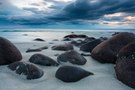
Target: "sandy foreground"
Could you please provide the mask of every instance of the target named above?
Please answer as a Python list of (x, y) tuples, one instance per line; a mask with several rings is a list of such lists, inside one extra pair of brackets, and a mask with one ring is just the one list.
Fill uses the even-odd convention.
[[(129, 87), (117, 80), (115, 73), (114, 66), (116, 65), (112, 64), (102, 64), (93, 59), (89, 56), (83, 56), (87, 59), (87, 63), (84, 65), (74, 65), (82, 68), (86, 70), (94, 73), (94, 75), (90, 76), (87, 77), (77, 82), (71, 83), (66, 83), (62, 81), (55, 78), (55, 74), (58, 68), (63, 65), (73, 65), (69, 63), (62, 64), (57, 67), (55, 66), (44, 66), (36, 65), (44, 71), (44, 76), (39, 79), (31, 80), (26, 80), (26, 78), (24, 76), (16, 74), (12, 71), (7, 68), (7, 66), (0, 66), (0, 90), (135, 90)], [(28, 42), (12, 42), (15, 44), (22, 54), (23, 58), (22, 61), (25, 61), (30, 62), (28, 61), (31, 56), (36, 53), (41, 53), (50, 57), (54, 59), (55, 60), (57, 60), (57, 56), (54, 55), (56, 54), (60, 54), (64, 52), (65, 51), (59, 51), (53, 50), (50, 48), (54, 45), (66, 43), (66, 41), (61, 41), (61, 39), (57, 39), (60, 41), (54, 41), (52, 40), (57, 38), (56, 37), (49, 39), (49, 41), (43, 42), (34, 41)], [(29, 48), (37, 48), (42, 47), (44, 46), (48, 46), (49, 48), (40, 52), (34, 52), (26, 53), (26, 50)], [(76, 47), (73, 48), (80, 53), (83, 53)], [(55, 44), (49, 44), (50, 42)]]

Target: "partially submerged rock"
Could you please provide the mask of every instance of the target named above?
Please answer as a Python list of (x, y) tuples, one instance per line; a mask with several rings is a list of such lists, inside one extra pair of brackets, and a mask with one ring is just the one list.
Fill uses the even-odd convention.
[(21, 75), (21, 74), (25, 75), (28, 80), (35, 79), (37, 79), (43, 76), (44, 72), (42, 70), (35, 66), (35, 65), (24, 62), (16, 62), (14, 63), (13, 63), (9, 65), (8, 64), (8, 68), (12, 70), (12, 71), (16, 71), (17, 74)]
[(57, 50), (64, 51), (73, 50), (74, 49), (72, 44), (60, 44), (62, 45), (58, 45), (52, 46), (52, 50)]
[(29, 60), (30, 62), (41, 65), (46, 66), (58, 66), (59, 65), (56, 61), (49, 57), (42, 54), (35, 54), (31, 56)]
[(122, 32), (122, 33), (117, 34), (111, 38), (107, 40), (106, 40), (95, 47), (92, 51), (91, 56), (95, 59), (102, 63), (115, 63), (117, 58), (117, 55), (120, 49), (126, 45), (134, 41), (135, 41), (135, 34), (126, 32)]
[(55, 77), (65, 82), (76, 82), (90, 75), (92, 75), (94, 74), (90, 72), (78, 67), (70, 66), (63, 66), (61, 67), (57, 70), (57, 71), (55, 75)]
[(33, 40), (36, 41), (44, 41), (42, 42), (46, 41), (40, 38), (36, 38), (36, 39)]
[(4, 65), (9, 64), (14, 62), (19, 61), (22, 59), (22, 56), (20, 52), (14, 44), (13, 44), (8, 40), (2, 37), (0, 37), (0, 65)]
[(133, 88), (135, 88), (135, 42), (131, 43), (127, 45), (121, 49), (118, 55), (118, 60), (116, 61), (115, 72), (116, 70), (116, 75), (118, 79), (119, 80), (125, 84)]
[(69, 62), (73, 64), (82, 65), (84, 65), (87, 61), (82, 55), (77, 52), (73, 50), (69, 50), (71, 51), (68, 51), (64, 53), (63, 53), (57, 57), (57, 60), (59, 63), (64, 62)]
[(47, 48), (49, 47), (46, 46), (42, 47), (34, 49), (29, 49), (31, 48), (27, 49), (26, 53), (33, 52), (39, 52), (45, 49), (49, 49)]

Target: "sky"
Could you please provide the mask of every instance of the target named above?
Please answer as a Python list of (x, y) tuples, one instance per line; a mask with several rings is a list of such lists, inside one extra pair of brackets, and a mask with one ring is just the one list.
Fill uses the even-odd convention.
[(54, 28), (83, 29), (134, 29), (135, 25), (135, 0), (0, 0), (0, 28)]

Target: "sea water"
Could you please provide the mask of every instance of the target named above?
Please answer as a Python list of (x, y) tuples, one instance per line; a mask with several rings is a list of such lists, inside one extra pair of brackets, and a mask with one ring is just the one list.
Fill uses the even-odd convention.
[(81, 30), (65, 29), (0, 29), (0, 37), (3, 37), (8, 39), (13, 42), (30, 42), (34, 40), (36, 38), (41, 38), (45, 40), (56, 39), (61, 39), (65, 36), (69, 34), (73, 34), (71, 33), (78, 34), (83, 34), (88, 36), (91, 37), (99, 38), (100, 37), (111, 37), (112, 34), (116, 32), (131, 32), (135, 33), (135, 30)]

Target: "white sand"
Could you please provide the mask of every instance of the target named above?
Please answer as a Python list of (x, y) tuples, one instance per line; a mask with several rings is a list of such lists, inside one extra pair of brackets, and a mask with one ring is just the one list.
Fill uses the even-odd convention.
[[(94, 73), (94, 75), (93, 76), (89, 76), (77, 82), (71, 83), (66, 83), (62, 81), (55, 78), (55, 75), (56, 71), (61, 65), (58, 67), (50, 66), (52, 67), (42, 66), (38, 66), (44, 71), (44, 75), (42, 78), (33, 80), (27, 80), (23, 77), (16, 74), (8, 69), (7, 66), (0, 66), (0, 90), (135, 90), (118, 81), (115, 75), (114, 66), (113, 64), (102, 64), (94, 60), (89, 56), (84, 58), (88, 59), (87, 60), (87, 63), (84, 65), (83, 66), (75, 65), (73, 66), (77, 66)], [(21, 52), (23, 57), (22, 61), (28, 61), (31, 56), (35, 53), (41, 53), (46, 55), (49, 56), (55, 60), (56, 60), (57, 57), (53, 55), (62, 53), (62, 51), (55, 51), (51, 50), (51, 46), (57, 44), (64, 43), (58, 38), (61, 41), (53, 41), (51, 40), (56, 39), (57, 36), (55, 36), (50, 39), (49, 39), (45, 42), (38, 42), (34, 41), (28, 42), (24, 42), (18, 41), (20, 42), (14, 42), (14, 43), (18, 48)], [(33, 48), (45, 46), (49, 46), (49, 49), (45, 50), (44, 50), (41, 52), (36, 52), (26, 53), (25, 51), (29, 48)], [(75, 46), (75, 50), (77, 50), (78, 52), (82, 52), (77, 48)], [(49, 44), (47, 43), (52, 42), (56, 44), (50, 44)], [(67, 65), (73, 65), (71, 64), (67, 63), (69, 64)], [(64, 33), (63, 36), (65, 35)], [(68, 64), (63, 64), (66, 65)], [(44, 35), (43, 37), (45, 37)]]

